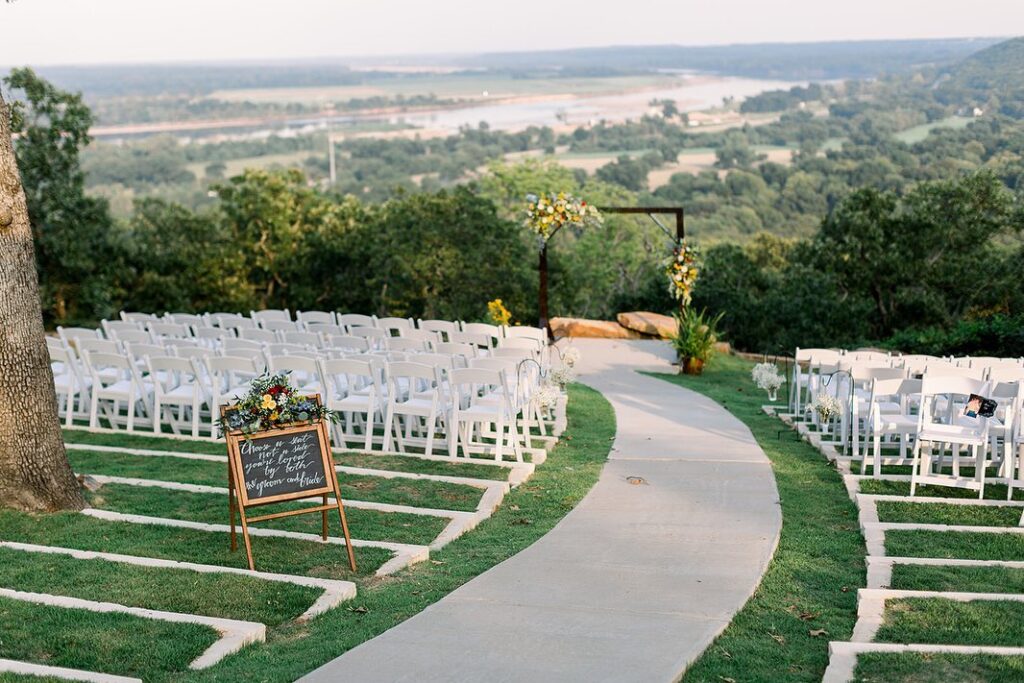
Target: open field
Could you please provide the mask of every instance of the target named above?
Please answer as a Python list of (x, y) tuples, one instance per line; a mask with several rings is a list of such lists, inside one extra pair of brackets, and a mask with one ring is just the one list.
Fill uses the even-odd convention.
[(894, 137), (902, 142), (909, 144), (913, 144), (924, 140), (932, 130), (943, 128), (960, 129), (965, 127), (969, 124), (974, 121), (974, 117), (953, 116), (937, 121), (912, 127), (899, 132)]
[[(316, 154), (311, 149), (293, 152), (239, 158), (224, 161), (225, 167), (224, 177), (232, 177), (240, 174), (245, 170), (250, 168), (261, 169), (277, 166), (286, 167), (301, 167), (307, 158)], [(185, 165), (187, 169), (200, 179), (205, 176), (205, 169), (209, 162), (198, 162)], [(325, 148), (323, 155), (327, 153)]]

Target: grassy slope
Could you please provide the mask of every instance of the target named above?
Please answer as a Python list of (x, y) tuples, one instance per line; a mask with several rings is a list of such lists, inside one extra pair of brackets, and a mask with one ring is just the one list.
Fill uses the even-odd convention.
[(432, 561), (414, 566), (390, 578), (360, 582), (359, 593), (351, 608), (338, 608), (301, 627), (278, 629), (267, 644), (249, 648), (207, 673), (195, 672), (188, 679), (226, 681), (250, 681), (256, 670), (263, 681), (290, 681), (421, 611), (468, 580), (533, 543), (556, 524), (594, 485), (607, 456), (616, 427), (611, 406), (597, 392), (581, 386), (572, 386), (569, 407), (569, 430), (531, 480), (511, 492), (496, 513), (473, 531), (432, 555)]
[[(779, 545), (759, 588), (719, 638), (688, 670), (683, 681), (717, 683), (726, 680), (751, 682), (819, 681), (828, 662), (827, 641), (849, 639), (856, 617), (856, 588), (865, 585), (864, 545), (857, 527), (855, 507), (846, 494), (839, 475), (813, 447), (799, 440), (777, 420), (760, 411), (765, 395), (754, 388), (749, 378), (750, 364), (734, 357), (717, 357), (702, 377), (662, 376), (668, 380), (710, 396), (747, 424), (770, 459), (782, 501), (783, 527)], [(814, 637), (811, 631), (825, 630)]]
[[(337, 546), (270, 538), (254, 539), (258, 569), (355, 579), (360, 593), (354, 602), (331, 611), (306, 624), (282, 622), (268, 630), (268, 643), (252, 646), (205, 672), (170, 672), (170, 668), (155, 666), (140, 672), (146, 680), (290, 681), (417, 613), (473, 577), (528, 546), (553, 527), (594, 485), (608, 453), (615, 430), (614, 413), (600, 394), (583, 386), (572, 386), (569, 407), (569, 431), (529, 482), (510, 492), (497, 512), (473, 531), (431, 556), (433, 561), (417, 565), (395, 575), (378, 580), (369, 574), (391, 554), (363, 548), (356, 550), (361, 572), (353, 578), (344, 566), (344, 554)], [(29, 515), (0, 510), (0, 538), (233, 566), (244, 564), (244, 553), (229, 553), (225, 535), (100, 521), (77, 514)], [(253, 594), (251, 601), (216, 595), (216, 590), (197, 588), (191, 591), (180, 583), (188, 577), (163, 570), (171, 589), (161, 599), (148, 593), (149, 577), (125, 570), (125, 599), (148, 605), (158, 599), (163, 608), (187, 610), (201, 603), (203, 610), (257, 610), (256, 600), (277, 600), (281, 603), (260, 610), (263, 622), (299, 607), (287, 597)], [(169, 500), (157, 489), (107, 485), (96, 494), (120, 505), (192, 517), (223, 515), (224, 501), (216, 496), (173, 495)], [(8, 574), (27, 586), (59, 586), (79, 594), (99, 588), (68, 585), (76, 581), (72, 574), (48, 582), (45, 574), (52, 571), (81, 572), (83, 580), (108, 586), (123, 575), (102, 562), (74, 561), (69, 566), (56, 559), (32, 557), (25, 561), (37, 568), (0, 574), (0, 584)], [(108, 435), (83, 435), (91, 443), (123, 444)], [(506, 474), (505, 470), (478, 465), (464, 466), (436, 463), (458, 469), (469, 467)], [(143, 448), (166, 448), (132, 436), (132, 445)], [(96, 624), (97, 637), (104, 637), (110, 626)], [(393, 458), (398, 462), (435, 464), (408, 458)], [(106, 666), (125, 674), (111, 659)], [(170, 446), (181, 451), (183, 442), (170, 442)], [(219, 444), (200, 445), (210, 451)]]
[(0, 658), (47, 663), (51, 665), (127, 675), (166, 675), (171, 672), (186, 670), (188, 664), (219, 638), (212, 628), (190, 624), (177, 624), (116, 613), (97, 613), (84, 610), (59, 608), (0, 598), (0, 623), (3, 627), (0, 642)]
[(98, 560), (80, 560), (68, 556), (32, 553), (0, 548), (0, 586), (21, 591), (56, 594), (97, 601), (115, 601), (123, 604), (165, 611), (182, 611), (210, 616), (261, 622), (273, 626), (295, 618), (307, 609), (322, 593), (319, 589), (228, 574), (201, 574), (185, 569), (158, 569)]
[[(114, 484), (109, 484), (86, 496), (92, 507), (124, 513), (193, 521), (214, 524), (228, 523), (226, 494), (195, 493), (165, 489)], [(346, 514), (352, 536), (358, 539), (427, 545), (437, 537), (448, 522), (447, 518), (384, 512), (348, 507)], [(320, 534), (321, 518), (317, 513), (259, 522), (256, 527)], [(252, 516), (286, 510), (300, 509), (308, 506), (299, 502), (263, 506), (248, 513)], [(328, 517), (331, 535), (341, 536), (340, 522), (336, 514)]]

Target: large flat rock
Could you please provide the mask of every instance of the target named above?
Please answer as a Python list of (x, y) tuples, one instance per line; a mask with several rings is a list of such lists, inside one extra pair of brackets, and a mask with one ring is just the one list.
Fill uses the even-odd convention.
[(645, 335), (667, 339), (676, 335), (678, 325), (673, 317), (646, 311), (638, 312), (625, 312), (617, 314), (617, 321), (621, 326)]
[(613, 321), (594, 320), (578, 318), (568, 318), (556, 317), (549, 321), (553, 334), (556, 339), (564, 337), (614, 339), (640, 339), (645, 337), (638, 332), (624, 327)]

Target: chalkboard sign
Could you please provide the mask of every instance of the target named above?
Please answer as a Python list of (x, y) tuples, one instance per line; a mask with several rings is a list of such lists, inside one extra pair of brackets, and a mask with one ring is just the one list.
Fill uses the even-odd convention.
[(261, 433), (237, 440), (238, 468), (244, 487), (240, 488), (242, 505), (255, 505), (335, 493), (327, 471), (330, 466), (329, 444), (322, 443), (322, 432), (315, 424)]
[[(238, 511), (250, 571), (255, 569), (248, 526), (251, 523), (308, 513), (321, 513), (321, 536), (325, 542), (328, 538), (328, 511), (337, 510), (341, 524), (350, 566), (355, 571), (356, 565), (351, 541), (331, 452), (328, 432), (323, 419), (315, 422), (247, 434), (237, 431), (227, 432), (230, 536), (231, 550), (237, 549), (234, 514)], [(252, 517), (248, 516), (246, 508), (280, 502), (314, 498), (321, 497), (321, 504)], [(223, 407), (222, 416), (236, 407)], [(335, 501), (329, 502), (329, 495), (333, 495)], [(312, 396), (313, 400), (319, 402), (319, 396)]]

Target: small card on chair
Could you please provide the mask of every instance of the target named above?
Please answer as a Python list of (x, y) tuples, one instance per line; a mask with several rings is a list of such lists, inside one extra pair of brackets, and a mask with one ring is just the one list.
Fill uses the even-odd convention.
[(964, 415), (971, 418), (984, 417), (989, 418), (993, 416), (998, 405), (996, 401), (984, 397), (976, 394), (971, 394), (964, 410)]

